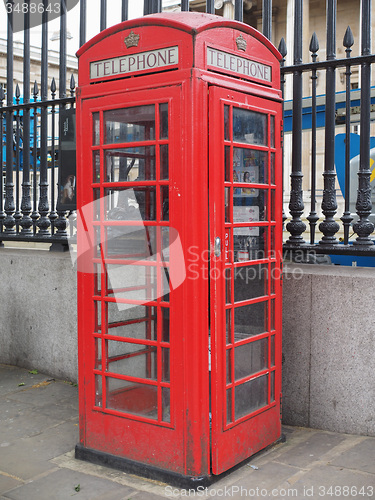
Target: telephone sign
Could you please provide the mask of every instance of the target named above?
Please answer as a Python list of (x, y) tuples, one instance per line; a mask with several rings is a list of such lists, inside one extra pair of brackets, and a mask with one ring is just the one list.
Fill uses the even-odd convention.
[(79, 50), (79, 86), (77, 94), (77, 182), (80, 439), (75, 456), (181, 485), (202, 485), (280, 438), (281, 362), (281, 285), (280, 281), (282, 217), (280, 54), (264, 36), (247, 25), (207, 14), (187, 13), (163, 13), (128, 21), (103, 31)]

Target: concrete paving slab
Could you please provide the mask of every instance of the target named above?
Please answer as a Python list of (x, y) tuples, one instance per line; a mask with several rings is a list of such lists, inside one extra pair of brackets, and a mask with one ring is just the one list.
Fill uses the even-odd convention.
[[(58, 380), (45, 384), (49, 377), (43, 376), (36, 385), (33, 380), (26, 389), (14, 388), (21, 372), (25, 375), (25, 370), (3, 369), (0, 365), (0, 381), (6, 372), (6, 385), (13, 390), (0, 397), (0, 500), (67, 499), (71, 498), (97, 500), (142, 500), (168, 498), (186, 498), (186, 491), (173, 488), (162, 482), (149, 480), (117, 470), (74, 459), (74, 447), (78, 440), (77, 388)], [(200, 492), (201, 498), (214, 498), (225, 497), (237, 499), (266, 496), (285, 500), (293, 497), (299, 500), (324, 498), (316, 488), (336, 486), (341, 487), (341, 496), (327, 494), (326, 498), (351, 498), (344, 493), (344, 485), (358, 488), (375, 486), (375, 438), (348, 435), (295, 427), (287, 427), (282, 430), (287, 436), (287, 440), (257, 454), (246, 464), (242, 465), (215, 483), (205, 492)], [(371, 498), (369, 489), (361, 491), (366, 494), (352, 498)], [(22, 437), (23, 432), (38, 432), (28, 437)], [(74, 490), (76, 484), (82, 485), (79, 493)], [(12, 425), (16, 422), (16, 428), (8, 428)], [(294, 495), (297, 487), (299, 497)], [(309, 495), (312, 487), (314, 496)], [(26, 382), (30, 380), (26, 374)]]
[[(64, 500), (77, 498), (77, 500), (118, 500), (124, 498), (130, 498), (136, 491), (128, 487), (119, 485), (107, 480), (90, 476), (77, 472), (62, 469), (51, 473), (39, 479), (34, 480), (3, 494), (5, 498), (13, 500), (52, 500)], [(53, 490), (53, 496), (50, 495)]]
[(24, 412), (16, 414), (12, 417), (5, 419), (1, 422), (2, 427), (2, 431), (5, 435), (7, 440), (11, 442), (19, 438), (31, 437), (40, 434), (45, 428), (54, 427), (64, 421), (64, 419), (57, 420), (57, 419), (44, 415), (34, 409), (32, 410), (28, 410)]
[(306, 467), (311, 463), (317, 461), (334, 447), (338, 445), (345, 440), (345, 435), (317, 431), (307, 433), (304, 441), (291, 448), (287, 449), (279, 456), (278, 461), (288, 465), (293, 465), (300, 468)]
[[(0, 470), (12, 475), (26, 480), (47, 470), (54, 468), (53, 464), (48, 461), (53, 458), (62, 454), (72, 449), (73, 443), (78, 442), (78, 422), (70, 421), (46, 430), (35, 436), (28, 438), (22, 438), (2, 448), (2, 453), (0, 453)], [(5, 436), (0, 440), (4, 443), (3, 439), (7, 437)]]
[(0, 471), (0, 494), (2, 494), (14, 488), (23, 484), (23, 482), (12, 477), (5, 475)]
[(247, 467), (246, 465), (247, 471), (242, 479), (236, 481), (237, 485), (248, 490), (256, 488), (263, 489), (270, 491), (285, 481), (296, 473), (299, 469), (296, 467), (291, 466), (274, 462), (269, 462), (259, 467), (254, 465), (258, 469), (251, 469), (252, 462), (251, 461)]
[(64, 421), (78, 418), (78, 410), (75, 405), (69, 399), (65, 399), (65, 400), (57, 402), (52, 402), (46, 405), (38, 407), (38, 412), (42, 415), (51, 418)]
[[(324, 499), (341, 498), (339, 499), (349, 498), (354, 499), (375, 498), (375, 475), (371, 474), (365, 474), (361, 472), (327, 465), (322, 465), (309, 471), (293, 484), (293, 488), (297, 491), (299, 496), (294, 498), (311, 498), (316, 499), (320, 498)], [(280, 488), (286, 488), (285, 484)]]
[(29, 370), (21, 369), (16, 367), (0, 364), (1, 375), (0, 380), (0, 396), (13, 393), (22, 392), (26, 389), (32, 387), (32, 386), (48, 379), (49, 377), (44, 374), (30, 374)]
[[(330, 464), (343, 468), (363, 471), (375, 474), (375, 438), (368, 438), (363, 441), (331, 461)], [(375, 498), (375, 491), (374, 496)]]
[(78, 397), (78, 389), (70, 384), (59, 381), (57, 382), (53, 380), (48, 383), (48, 379), (45, 379), (41, 382), (36, 384), (21, 391), (18, 391), (11, 395), (8, 395), (8, 398), (20, 402), (37, 404), (39, 406), (44, 406), (52, 403), (52, 401), (57, 402), (70, 398), (74, 399)]
[[(27, 446), (23, 446), (22, 440), (19, 440), (14, 443), (8, 443), (8, 446), (4, 446), (1, 448), (0, 459), (0, 470), (12, 476), (16, 476), (24, 480), (30, 479), (46, 471), (51, 470), (56, 467), (53, 464), (47, 461), (39, 459), (37, 452), (33, 447)], [(6, 436), (2, 436), (2, 441), (6, 443), (4, 440)]]

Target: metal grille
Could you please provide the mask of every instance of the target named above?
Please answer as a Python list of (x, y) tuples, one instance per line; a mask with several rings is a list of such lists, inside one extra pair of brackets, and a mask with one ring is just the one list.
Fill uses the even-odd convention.
[[(371, 0), (361, 0), (361, 56), (351, 57), (351, 50), (354, 40), (349, 26), (342, 41), (347, 57), (336, 59), (336, 38), (337, 0), (326, 0), (326, 60), (318, 61), (319, 43), (314, 32), (310, 44), (311, 62), (303, 62), (303, 23), (302, 0), (292, 0), (294, 4), (294, 44), (293, 65), (285, 67), (286, 44), (283, 38), (278, 46), (283, 58), (281, 65), (283, 92), (286, 87), (287, 75), (292, 75), (293, 94), (291, 114), (292, 124), (292, 148), (289, 214), (283, 217), (292, 219), (286, 224), (285, 251), (300, 249), (322, 253), (341, 253), (375, 255), (372, 237), (374, 226), (370, 219), (371, 209), (370, 132), (371, 116), (371, 65), (375, 60), (375, 56), (371, 54)], [(3, 170), (3, 181), (0, 185), (0, 241), (12, 240), (50, 242), (54, 249), (68, 249), (68, 232), (72, 233), (75, 227), (68, 228), (68, 215), (73, 213), (58, 204), (59, 192), (56, 187), (61, 162), (58, 118), (63, 110), (75, 106), (75, 82), (72, 76), (68, 92), (64, 85), (67, 80), (66, 19), (66, 0), (59, 0), (61, 9), (60, 23), (59, 77), (60, 87), (57, 91), (54, 79), (48, 89), (48, 12), (43, 13), (41, 57), (41, 87), (35, 83), (31, 93), (30, 68), (30, 20), (28, 11), (24, 15), (23, 89), (14, 86), (13, 53), (13, 14), (8, 12), (7, 45), (7, 73), (6, 94), (0, 86), (0, 133), (2, 140), (0, 159)], [(335, 166), (335, 127), (337, 115), (335, 78), (339, 67), (345, 67), (346, 90), (345, 105), (342, 115), (345, 122), (345, 181), (341, 187), (345, 201), (344, 211), (340, 218), (336, 197), (337, 185)], [(359, 163), (356, 214), (351, 213), (349, 199), (354, 187), (350, 185), (350, 146), (351, 74), (354, 67), (360, 67), (360, 159)], [(304, 141), (302, 132), (303, 96), (302, 78), (305, 72), (311, 77), (311, 126), (310, 205), (308, 213), (305, 212), (302, 169)], [(317, 201), (317, 180), (318, 172), (316, 154), (317, 114), (317, 98), (316, 81), (318, 72), (324, 72), (326, 81), (325, 104), (324, 188), (320, 207)], [(272, 0), (262, 0), (262, 30), (266, 37), (271, 38), (272, 28)], [(86, 41), (87, 0), (80, 0), (80, 46)], [(161, 12), (162, 0), (144, 0), (144, 15)], [(108, 0), (100, 0), (100, 30), (107, 28)], [(244, 0), (234, 0), (234, 15), (236, 20), (243, 21)], [(121, 0), (121, 21), (128, 19), (128, 0)], [(206, 0), (204, 9), (208, 13), (215, 14), (214, 0)], [(189, 0), (181, 0), (181, 10), (189, 11)], [(342, 234), (341, 243), (337, 235)], [(15, 5), (13, 0), (7, 4)]]

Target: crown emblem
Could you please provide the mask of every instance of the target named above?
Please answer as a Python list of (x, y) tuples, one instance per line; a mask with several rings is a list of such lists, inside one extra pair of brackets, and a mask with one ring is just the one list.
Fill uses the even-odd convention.
[(237, 48), (240, 50), (246, 51), (247, 45), (247, 43), (245, 39), (244, 39), (242, 35), (241, 35), (236, 38), (236, 39)]
[(135, 34), (132, 30), (129, 35), (125, 38), (125, 44), (127, 48), (133, 47), (137, 47), (139, 42), (140, 36), (141, 35)]

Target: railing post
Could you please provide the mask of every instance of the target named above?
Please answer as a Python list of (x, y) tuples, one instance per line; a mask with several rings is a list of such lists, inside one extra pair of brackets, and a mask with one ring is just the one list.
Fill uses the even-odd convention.
[[(55, 231), (55, 222), (58, 217), (56, 210), (55, 193), (55, 181), (56, 183), (55, 174), (55, 155), (56, 151), (55, 146), (55, 127), (56, 111), (56, 107), (53, 103), (51, 111), (51, 162), (51, 190), (50, 188), (51, 211), (49, 217), (51, 224), (51, 235), (53, 235)], [(51, 92), (52, 100), (55, 100), (56, 92), (56, 87), (55, 78), (53, 78), (51, 84)]]
[[(60, 42), (59, 85), (59, 98), (62, 99), (66, 97), (66, 80), (67, 76), (66, 71), (66, 62), (67, 58), (66, 49), (66, 11), (65, 0), (61, 0), (60, 32)], [(57, 230), (54, 236), (63, 240), (67, 239), (68, 235), (66, 230), (68, 222), (66, 216), (66, 211), (59, 209), (59, 204), (57, 201), (57, 213), (58, 217), (55, 221), (54, 225)], [(65, 108), (65, 104), (60, 104), (60, 112)], [(61, 155), (59, 158), (59, 168), (61, 168)], [(55, 249), (56, 245), (53, 244), (50, 249)]]
[[(374, 230), (374, 224), (368, 220), (372, 208), (370, 178), (371, 178), (370, 161), (370, 110), (371, 100), (370, 96), (371, 88), (371, 71), (370, 64), (366, 62), (361, 64), (361, 109), (360, 124), (361, 128), (360, 139), (360, 163), (358, 175), (358, 191), (357, 196), (356, 209), (359, 219), (352, 227), (358, 236), (353, 244), (370, 246), (374, 243), (369, 237)], [(362, 0), (362, 55), (369, 55), (371, 52), (371, 0)]]
[[(324, 235), (319, 243), (327, 245), (337, 244), (338, 242), (335, 235), (339, 229), (339, 225), (334, 219), (337, 209), (335, 182), (336, 179), (335, 168), (335, 67), (328, 67), (326, 71), (326, 94), (325, 117), (325, 160), (323, 176), (324, 178), (324, 187), (322, 205), (322, 211), (325, 216), (325, 220), (319, 224), (319, 229)], [(336, 57), (336, 0), (327, 0), (327, 60), (334, 60)]]
[[(3, 194), (3, 164), (4, 160), (3, 153), (3, 149), (4, 127), (4, 115), (2, 110), (3, 106), (3, 102), (5, 98), (4, 90), (2, 84), (0, 84), (0, 135), (1, 139), (0, 160), (1, 171), (0, 186), (0, 232), (3, 233), (3, 222), (5, 218), (5, 214), (3, 208), (3, 201), (4, 203)], [(0, 241), (0, 247), (3, 247), (5, 245)]]
[[(6, 173), (5, 196), (5, 202), (4, 206), (6, 217), (4, 220), (5, 232), (7, 234), (15, 234), (15, 221), (13, 214), (15, 208), (13, 190), (14, 190), (13, 177), (13, 111), (7, 109), (6, 114)], [(10, 10), (7, 15), (7, 20), (8, 24), (7, 31), (7, 105), (9, 107), (13, 105), (13, 9)], [(6, 4), (11, 4), (13, 8), (13, 1), (11, 1)]]
[[(311, 150), (311, 206), (310, 214), (306, 217), (310, 225), (310, 244), (315, 244), (315, 232), (316, 224), (319, 218), (316, 212), (316, 89), (317, 71), (314, 69), (311, 76), (312, 82), (312, 126), (311, 139), (312, 143)], [(315, 63), (318, 55), (319, 45), (318, 40), (315, 32), (314, 32), (311, 39), (309, 49), (311, 53), (312, 61)]]
[(270, 40), (271, 40), (272, 34), (272, 0), (262, 0), (262, 31), (264, 35), (265, 36)]
[[(280, 65), (281, 69), (285, 66), (287, 51), (286, 43), (284, 38), (281, 38), (278, 49), (282, 57)], [(282, 156), (282, 193), (283, 201), (282, 206), (282, 210), (283, 228), (287, 217), (284, 210), (284, 150)], [(286, 82), (284, 73), (281, 71), (281, 78), (280, 85), (282, 94), (283, 102), (283, 115), (284, 113), (284, 96), (285, 82)], [(282, 149), (284, 146), (284, 132), (282, 132)]]
[[(20, 110), (18, 109), (15, 114), (16, 127), (15, 128), (15, 163), (16, 173), (15, 171), (16, 178), (15, 209), (14, 218), (16, 226), (16, 233), (19, 233), (20, 222), (22, 218), (22, 214), (20, 210), (20, 163), (21, 159), (20, 154), (21, 132)], [(20, 88), (17, 82), (15, 91), (16, 105), (19, 105), (20, 101)]]
[[(347, 245), (349, 240), (349, 230), (353, 218), (350, 211), (350, 111), (351, 103), (350, 92), (351, 68), (349, 63), (346, 67), (346, 92), (345, 121), (345, 204), (344, 213), (341, 218), (344, 228), (344, 244)], [(350, 59), (351, 47), (354, 43), (354, 38), (350, 27), (348, 26), (344, 37), (343, 44), (346, 48), (346, 58)]]
[(121, 17), (122, 22), (127, 21), (128, 19), (128, 0), (122, 0)]
[(107, 0), (100, 0), (100, 31), (102, 31), (106, 29), (107, 25)]
[(80, 0), (80, 46), (82, 46), (86, 41), (86, 27), (87, 7), (86, 0)]
[[(291, 235), (287, 242), (294, 245), (300, 245), (305, 243), (301, 235), (305, 231), (306, 227), (305, 223), (301, 220), (301, 216), (304, 210), (302, 184), (303, 177), (302, 170), (302, 71), (296, 70), (293, 73), (293, 113), (292, 146), (292, 159), (291, 188), (289, 209), (293, 219), (286, 225), (286, 229)], [(294, 37), (294, 65), (302, 64), (302, 0), (295, 0)]]
[(215, 0), (206, 0), (206, 13), (213, 14), (215, 14), (214, 1)]
[[(40, 141), (41, 145), (40, 152), (40, 170), (39, 189), (40, 193), (38, 207), (40, 217), (37, 223), (39, 230), (39, 235), (44, 236), (49, 236), (50, 221), (47, 216), (49, 211), (48, 188), (48, 166), (47, 162), (48, 156), (47, 146), (48, 136), (48, 109), (44, 103), (48, 98), (48, 21), (47, 0), (43, 0), (44, 9), (42, 16), (42, 50), (41, 73), (41, 132)], [(63, 36), (62, 32), (59, 36)]]
[[(32, 236), (32, 220), (30, 216), (32, 208), (30, 192), (31, 187), (30, 178), (30, 109), (26, 108), (23, 112), (23, 168), (22, 191), (21, 210), (23, 215), (20, 224), (22, 228), (20, 233), (25, 236)], [(24, 16), (24, 44), (23, 77), (23, 97), (24, 103), (30, 103), (30, 13), (28, 9)]]
[(235, 20), (242, 22), (243, 22), (243, 0), (235, 0), (235, 14), (234, 16)]

